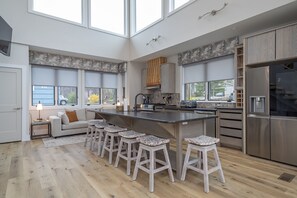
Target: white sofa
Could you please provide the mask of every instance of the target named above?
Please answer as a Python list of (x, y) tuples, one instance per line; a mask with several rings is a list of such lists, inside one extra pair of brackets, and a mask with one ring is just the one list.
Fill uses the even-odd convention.
[(51, 121), (51, 135), (54, 137), (58, 137), (62, 136), (78, 134), (85, 133), (87, 132), (88, 124), (89, 121), (95, 119), (95, 112), (90, 112), (83, 108), (84, 109), (79, 109), (75, 110), (77, 115), (78, 121), (72, 122), (69, 123), (69, 119), (67, 123), (68, 116), (64, 113), (66, 112), (58, 112), (58, 114), (54, 116), (49, 116), (49, 120)]

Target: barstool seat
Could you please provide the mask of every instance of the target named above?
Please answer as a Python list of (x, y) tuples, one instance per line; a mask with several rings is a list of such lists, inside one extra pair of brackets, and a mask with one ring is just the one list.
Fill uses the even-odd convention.
[[(109, 153), (109, 164), (112, 164), (112, 155), (113, 153), (118, 151), (119, 141), (119, 136), (118, 132), (124, 131), (128, 130), (126, 128), (122, 128), (118, 126), (108, 126), (104, 128), (105, 133), (106, 132), (105, 136), (102, 150), (101, 155), (102, 159), (104, 157), (105, 151), (106, 149)], [(114, 142), (117, 140), (117, 143)]]
[[(132, 130), (128, 130), (130, 131), (119, 132), (119, 136), (121, 136), (121, 138), (118, 151), (116, 160), (115, 165), (115, 167), (118, 167), (119, 162), (120, 158), (125, 159), (127, 162), (127, 169), (126, 171), (127, 175), (130, 175), (131, 160), (132, 161), (136, 160), (137, 157), (136, 152), (137, 154), (136, 144), (138, 144), (138, 140), (135, 139), (138, 137), (140, 137), (145, 135), (144, 133), (140, 133)], [(126, 149), (125, 148), (124, 150), (125, 146), (127, 146)], [(133, 153), (133, 156), (130, 155)]]
[[(198, 137), (192, 138), (185, 138), (185, 141), (187, 141), (188, 145), (183, 167), (181, 179), (183, 181), (185, 180), (186, 174), (187, 169), (190, 169), (200, 173), (203, 174), (204, 178), (204, 190), (207, 194), (209, 191), (209, 177), (208, 175), (218, 170), (220, 181), (225, 184), (225, 179), (223, 173), (220, 160), (218, 154), (216, 145), (219, 141), (219, 139), (203, 135)], [(214, 151), (214, 157), (216, 164), (217, 165), (209, 169), (208, 166), (208, 159), (207, 152), (209, 151)], [(192, 149), (197, 151), (198, 153), (198, 159), (196, 159), (190, 160), (190, 156), (191, 152)], [(194, 164), (198, 164), (195, 167)], [(202, 162), (202, 167), (201, 165)]]
[(97, 119), (93, 120), (89, 120), (88, 123), (88, 128), (86, 133), (85, 144), (84, 142), (84, 147), (86, 147), (88, 141), (90, 141), (90, 149), (92, 149), (93, 145), (94, 134), (95, 130), (95, 125), (99, 123), (103, 122), (103, 120), (97, 120), (99, 119), (95, 120)]
[[(136, 180), (138, 172), (139, 168), (140, 169), (149, 174), (149, 188), (150, 192), (154, 192), (154, 174), (161, 171), (168, 169), (168, 171), (169, 177), (172, 182), (174, 182), (174, 180), (170, 162), (169, 157), (167, 150), (166, 143), (168, 143), (171, 141), (168, 139), (158, 138), (158, 137), (151, 135), (147, 135), (149, 136), (145, 136), (136, 138), (140, 143), (137, 158), (133, 175), (133, 180)], [(161, 150), (163, 150), (165, 161), (156, 158), (155, 152)], [(141, 161), (142, 154), (143, 150), (149, 152), (149, 159), (145, 159), (144, 161)], [(162, 166), (158, 168), (156, 167), (156, 163), (158, 163), (164, 166)], [(142, 165), (149, 163), (149, 169)]]

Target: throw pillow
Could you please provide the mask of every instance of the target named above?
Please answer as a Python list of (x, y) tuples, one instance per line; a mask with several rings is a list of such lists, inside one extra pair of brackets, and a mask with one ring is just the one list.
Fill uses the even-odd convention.
[(69, 124), (69, 120), (67, 115), (64, 113), (61, 115), (62, 124), (68, 125)]
[(86, 113), (84, 108), (82, 109), (75, 110), (77, 117), (79, 121), (86, 121)]
[(66, 114), (69, 120), (69, 123), (73, 122), (78, 121), (78, 119), (75, 111), (66, 111)]

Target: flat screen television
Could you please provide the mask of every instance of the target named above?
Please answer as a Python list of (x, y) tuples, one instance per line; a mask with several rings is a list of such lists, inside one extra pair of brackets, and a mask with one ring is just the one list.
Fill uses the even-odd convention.
[(12, 33), (12, 29), (0, 15), (0, 53), (1, 53), (7, 56), (10, 56), (11, 46)]

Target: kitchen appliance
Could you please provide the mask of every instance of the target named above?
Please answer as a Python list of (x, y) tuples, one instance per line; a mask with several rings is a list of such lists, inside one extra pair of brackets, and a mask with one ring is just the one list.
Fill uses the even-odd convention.
[(297, 126), (297, 62), (288, 62), (286, 63), (278, 64), (257, 68), (248, 68), (246, 72), (247, 84), (247, 153), (251, 155), (260, 157), (297, 166), (297, 155), (293, 154), (297, 151), (297, 134), (296, 130)]
[(297, 166), (297, 157), (296, 153), (297, 147), (297, 83), (297, 62), (287, 62), (287, 63), (272, 65), (270, 67), (270, 112), (271, 118), (270, 122), (271, 128), (271, 158), (272, 160), (281, 162)]
[(180, 105), (181, 108), (196, 108), (197, 106), (197, 101), (195, 100), (181, 100)]
[(247, 79), (247, 133), (247, 153), (251, 155), (260, 157), (270, 159), (270, 127), (269, 98), (269, 68), (267, 65), (266, 67), (254, 68), (249, 68), (246, 73)]

